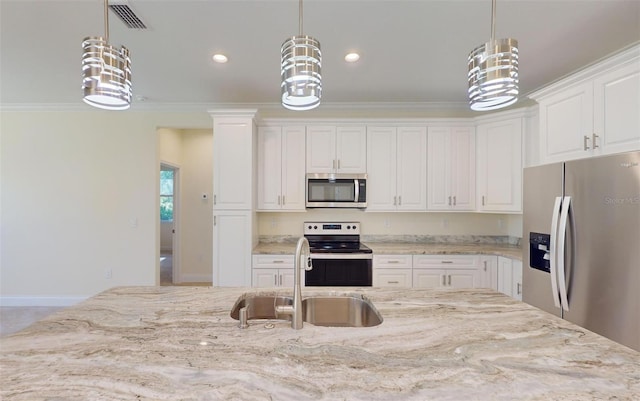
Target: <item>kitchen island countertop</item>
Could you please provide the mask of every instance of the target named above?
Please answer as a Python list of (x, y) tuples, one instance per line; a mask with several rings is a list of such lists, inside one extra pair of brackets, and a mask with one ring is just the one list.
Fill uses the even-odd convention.
[[(480, 254), (502, 256), (513, 259), (522, 260), (522, 249), (520, 246), (504, 244), (470, 243), (433, 243), (411, 242), (371, 242), (363, 241), (364, 244), (368, 246), (373, 250), (374, 254), (440, 254), (444, 255), (465, 254)], [(288, 254), (293, 255), (295, 251), (296, 242), (274, 242), (270, 243), (260, 243), (253, 249), (253, 254)]]
[[(104, 292), (77, 305), (62, 310), (17, 333), (0, 339), (0, 397), (4, 400), (219, 400), (526, 400), (637, 400), (640, 395), (640, 353), (491, 290), (346, 289), (334, 288), (303, 289), (303, 295), (359, 292), (371, 299), (385, 320), (381, 325), (367, 328), (320, 327), (305, 323), (303, 330), (293, 330), (287, 321), (251, 321), (248, 329), (240, 329), (228, 313), (238, 296), (246, 292), (275, 292), (243, 288), (181, 287), (119, 287)], [(278, 289), (278, 294), (289, 294), (291, 289)]]

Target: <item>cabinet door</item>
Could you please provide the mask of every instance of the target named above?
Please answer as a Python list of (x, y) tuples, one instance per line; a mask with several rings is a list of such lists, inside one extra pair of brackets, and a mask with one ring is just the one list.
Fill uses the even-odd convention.
[(522, 287), (523, 265), (521, 261), (517, 260), (512, 260), (512, 296), (516, 299), (522, 301)]
[(488, 288), (498, 291), (498, 256), (485, 255), (480, 257), (481, 263), (481, 268), (480, 275), (481, 273), (480, 286), (483, 288)]
[(596, 153), (609, 154), (640, 149), (640, 89), (640, 62), (636, 60), (622, 67), (605, 74), (594, 81), (594, 132), (598, 137), (595, 144), (600, 147), (595, 149)]
[(480, 282), (480, 277), (478, 269), (474, 268), (472, 269), (452, 269), (446, 271), (446, 283), (447, 287), (456, 288), (476, 288), (481, 287)]
[(278, 286), (278, 274), (279, 274), (277, 269), (253, 269), (252, 278), (252, 283), (253, 287), (274, 287)]
[(428, 164), (427, 172), (428, 176), (427, 184), (428, 210), (449, 210), (452, 205), (452, 199), (450, 193), (450, 187), (451, 167), (448, 143), (448, 137), (450, 132), (449, 128), (431, 127), (428, 130), (427, 150), (428, 156), (427, 162)]
[(214, 208), (226, 210), (250, 210), (253, 206), (252, 191), (253, 175), (254, 145), (254, 127), (252, 118), (228, 117), (214, 117), (213, 147), (214, 179)]
[[(293, 288), (295, 282), (294, 281), (294, 269), (280, 269), (279, 272), (279, 285), (282, 287), (289, 288)], [(299, 273), (304, 274), (303, 270)], [(303, 277), (301, 281), (304, 281)]]
[(452, 163), (451, 172), (451, 184), (450, 194), (453, 198), (453, 209), (458, 210), (471, 210), (475, 209), (475, 185), (476, 181), (475, 166), (475, 155), (476, 151), (475, 140), (475, 133), (473, 128), (455, 128), (451, 132), (449, 150)]
[(282, 132), (282, 186), (281, 201), (283, 210), (304, 210), (305, 208), (305, 138), (305, 126), (293, 126), (291, 127), (283, 127)]
[(433, 288), (442, 287), (446, 286), (446, 271), (443, 269), (413, 269), (413, 288)]
[(373, 286), (380, 287), (412, 287), (412, 270), (409, 268), (383, 268), (379, 269), (374, 269), (373, 274)]
[(356, 126), (354, 127), (337, 127), (336, 132), (336, 171), (339, 173), (366, 173), (367, 163), (367, 156), (366, 126)]
[(422, 127), (400, 127), (397, 131), (397, 197), (397, 209), (408, 211), (425, 211), (427, 204), (427, 139), (426, 128)]
[(498, 291), (507, 295), (513, 296), (513, 271), (512, 260), (508, 258), (502, 257), (498, 257)]
[(392, 127), (367, 127), (367, 172), (368, 176), (367, 187), (367, 211), (381, 210), (382, 211), (395, 210), (397, 203), (396, 180), (396, 128)]
[(263, 210), (278, 210), (282, 208), (282, 166), (283, 160), (282, 131), (282, 127), (260, 127), (258, 133), (258, 209)]
[(593, 85), (591, 81), (573, 87), (540, 101), (540, 134), (541, 156), (543, 164), (587, 157), (591, 155), (591, 137), (593, 130), (594, 111), (593, 106)]
[(246, 211), (214, 211), (213, 264), (213, 286), (251, 286), (251, 265), (252, 233), (251, 225), (252, 219), (252, 212)]
[(307, 126), (306, 143), (306, 173), (331, 173), (335, 172), (336, 164), (336, 128), (333, 126)]
[(499, 211), (518, 212), (522, 210), (522, 119), (517, 118), (499, 122), (479, 125), (477, 129), (477, 209), (481, 211)]

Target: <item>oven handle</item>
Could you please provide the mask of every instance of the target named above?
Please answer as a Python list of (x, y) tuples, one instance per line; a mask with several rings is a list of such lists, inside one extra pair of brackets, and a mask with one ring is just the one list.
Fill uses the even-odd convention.
[(336, 260), (343, 259), (347, 260), (362, 259), (366, 260), (367, 259), (373, 259), (373, 254), (369, 253), (311, 253), (310, 255), (311, 259), (327, 259)]

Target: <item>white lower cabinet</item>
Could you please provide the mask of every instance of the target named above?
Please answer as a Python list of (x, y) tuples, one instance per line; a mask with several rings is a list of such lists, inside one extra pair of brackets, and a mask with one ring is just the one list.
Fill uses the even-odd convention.
[(374, 255), (373, 260), (373, 287), (412, 287), (412, 255)]
[(287, 287), (292, 288), (294, 283), (294, 255), (253, 255), (252, 264), (252, 287)]
[(414, 255), (413, 260), (413, 287), (418, 288), (477, 288), (482, 286), (480, 270), (481, 265), (479, 255)]
[(489, 288), (498, 291), (498, 257), (493, 255), (483, 255), (480, 257), (481, 267), (481, 287), (485, 288)]
[(500, 256), (498, 259), (498, 291), (519, 300), (522, 300), (522, 261), (511, 259)]

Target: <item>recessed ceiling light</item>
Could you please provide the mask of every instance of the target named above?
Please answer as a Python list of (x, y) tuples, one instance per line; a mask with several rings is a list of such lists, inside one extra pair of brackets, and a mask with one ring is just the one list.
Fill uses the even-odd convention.
[(358, 53), (352, 52), (345, 55), (345, 61), (352, 63), (358, 61), (360, 57), (360, 56)]
[(212, 57), (215, 62), (220, 63), (225, 63), (229, 60), (228, 59), (224, 54), (214, 54), (213, 57)]

